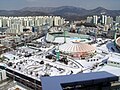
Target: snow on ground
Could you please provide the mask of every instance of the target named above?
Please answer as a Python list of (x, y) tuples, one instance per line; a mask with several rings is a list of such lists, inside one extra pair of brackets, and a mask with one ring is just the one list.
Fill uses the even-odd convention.
[(28, 90), (18, 85), (15, 85), (15, 86), (8, 89), (9, 90)]
[(66, 75), (67, 75), (71, 74), (71, 70), (67, 67), (64, 66), (57, 63), (49, 62), (44, 60), (42, 64), (41, 61), (43, 60), (39, 60), (34, 58), (35, 59), (29, 58), (30, 59), (25, 58), (24, 59), (13, 61), (13, 65), (9, 67), (9, 68), (13, 69), (18, 72), (23, 74), (31, 76), (35, 78), (38, 78), (39, 80), (40, 76), (43, 76), (47, 74), (49, 76)]
[[(18, 72), (27, 75), (31, 77), (31, 76), (36, 79), (40, 79), (40, 76), (47, 74), (50, 76), (66, 75), (71, 74), (75, 74), (81, 72), (82, 69), (83, 71), (83, 73), (94, 71), (107, 71), (116, 75), (120, 75), (120, 68), (107, 65), (103, 66), (99, 66), (92, 70), (91, 69), (93, 66), (99, 63), (103, 60), (109, 57), (108, 61), (109, 60), (119, 62), (120, 62), (120, 55), (114, 45), (113, 41), (110, 41), (110, 39), (107, 43), (106, 40), (102, 41), (98, 41), (100, 42), (92, 45), (95, 46), (96, 46), (97, 50), (96, 54), (91, 58), (84, 60), (80, 60), (76, 59), (72, 60), (66, 65), (57, 61), (53, 62), (53, 60), (46, 59), (45, 56), (50, 51), (54, 48), (55, 48), (54, 45), (50, 45), (48, 48), (43, 46), (42, 45), (40, 49), (43, 51), (39, 51), (26, 46), (20, 47), (16, 50), (8, 53), (2, 54), (5, 55), (7, 57), (14, 63), (13, 66), (9, 67), (10, 68), (17, 71)], [(63, 43), (64, 41), (64, 37), (58, 37), (56, 38), (55, 38), (54, 42), (58, 42)], [(32, 56), (28, 57), (24, 57), (24, 56), (26, 52), (28, 53), (32, 53)], [(65, 41), (69, 42), (71, 41), (70, 38), (66, 38), (67, 40)], [(44, 64), (40, 64), (41, 61), (44, 61)], [(116, 53), (112, 51), (114, 50), (110, 49), (113, 48), (116, 52)], [(37, 40), (40, 41), (43, 39), (43, 38), (39, 39)], [(18, 56), (21, 54), (23, 56)], [(79, 68), (77, 67), (75, 66), (79, 66)], [(16, 57), (16, 59), (13, 58)], [(105, 41), (106, 43), (104, 43)], [(22, 64), (21, 62), (22, 60)]]
[(19, 57), (19, 56), (8, 53), (3, 54), (1, 55), (10, 60), (18, 59)]
[[(56, 37), (54, 41), (52, 42), (59, 43), (64, 43), (64, 37)], [(66, 38), (66, 42), (70, 42), (70, 38)]]
[(46, 37), (42, 37), (36, 40), (38, 42), (43, 42), (45, 38)]
[(32, 49), (27, 46), (22, 46), (24, 47), (19, 47), (18, 49), (24, 52), (32, 53), (36, 51), (38, 51), (33, 49)]
[(116, 53), (111, 53), (109, 59), (109, 61), (118, 62), (120, 63), (120, 54)]

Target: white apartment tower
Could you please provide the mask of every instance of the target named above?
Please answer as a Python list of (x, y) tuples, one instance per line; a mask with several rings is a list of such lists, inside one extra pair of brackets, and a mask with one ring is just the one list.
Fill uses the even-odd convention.
[(120, 24), (120, 16), (116, 16), (116, 23)]
[(93, 22), (94, 24), (98, 24), (98, 17), (99, 16), (95, 15), (93, 17)]
[(50, 26), (54, 26), (52, 25), (59, 26), (60, 26), (64, 24), (65, 20), (66, 19), (64, 19), (59, 16), (33, 16), (19, 17), (7, 17), (1, 16), (0, 19), (0, 27), (7, 27), (10, 29), (6, 31), (9, 33), (20, 33), (24, 31), (21, 29), (28, 27), (29, 28), (33, 26), (36, 26), (41, 27), (43, 25), (48, 24)]
[(92, 23), (93, 17), (89, 17), (88, 15), (87, 19), (87, 23)]
[(105, 24), (106, 26), (107, 22), (107, 15), (102, 15), (102, 24)]
[(113, 17), (108, 16), (107, 19), (107, 25), (113, 25)]
[(2, 27), (2, 19), (0, 19), (0, 27)]

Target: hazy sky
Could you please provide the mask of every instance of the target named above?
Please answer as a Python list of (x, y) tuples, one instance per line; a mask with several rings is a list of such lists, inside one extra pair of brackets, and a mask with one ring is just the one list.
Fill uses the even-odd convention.
[(100, 6), (108, 9), (120, 10), (120, 0), (0, 0), (0, 9), (3, 10), (8, 10), (15, 9), (13, 10), (20, 9), (26, 7), (51, 7), (66, 6), (72, 6), (81, 7), (87, 9), (92, 9)]

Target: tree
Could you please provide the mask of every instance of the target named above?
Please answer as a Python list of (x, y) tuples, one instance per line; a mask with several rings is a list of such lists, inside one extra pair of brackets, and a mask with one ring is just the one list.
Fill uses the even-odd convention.
[(16, 64), (14, 67), (15, 70), (16, 66)]
[(9, 66), (11, 67), (13, 64), (12, 62), (9, 62), (8, 65)]
[(20, 61), (20, 65), (21, 64), (24, 62)]
[(38, 73), (36, 73), (36, 77), (38, 77)]
[(31, 71), (30, 74), (31, 75), (34, 73)]
[(44, 64), (44, 61), (41, 61), (40, 64)]

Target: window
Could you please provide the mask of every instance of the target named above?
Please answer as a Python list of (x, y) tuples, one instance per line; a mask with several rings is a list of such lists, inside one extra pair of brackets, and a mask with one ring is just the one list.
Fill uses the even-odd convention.
[(114, 63), (112, 61), (109, 63)]
[(120, 64), (118, 63), (117, 63), (118, 65)]
[(115, 61), (114, 64), (117, 64)]

